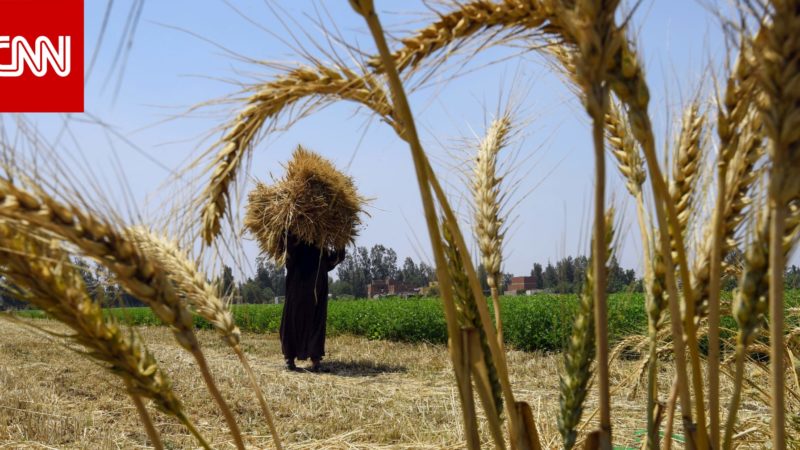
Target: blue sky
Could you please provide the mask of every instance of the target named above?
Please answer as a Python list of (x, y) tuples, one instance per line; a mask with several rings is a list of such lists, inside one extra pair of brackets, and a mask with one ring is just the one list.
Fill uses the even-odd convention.
[[(295, 63), (302, 59), (281, 39), (289, 36), (268, 4), (297, 20), (288, 24), (310, 50), (304, 32), (319, 41), (324, 41), (315, 21), (319, 10), (329, 25), (334, 22), (346, 40), (373, 54), (373, 45), (361, 18), (352, 12), (346, 1), (307, 1), (237, 0), (229, 4), (216, 0), (148, 0), (145, 4), (118, 94), (114, 95), (116, 74), (105, 84), (131, 2), (115, 2), (109, 27), (95, 70), (86, 87), (86, 108), (139, 148), (140, 152), (95, 126), (73, 123), (74, 135), (97, 177), (107, 177), (118, 161), (138, 209), (154, 216), (160, 212), (154, 203), (146, 204), (147, 193), (164, 197), (156, 190), (170, 174), (166, 167), (177, 171), (209, 144), (202, 139), (231, 116), (233, 109), (200, 110), (174, 118), (191, 106), (233, 94), (240, 88), (234, 83), (269, 79), (274, 70), (240, 61), (222, 48), (253, 59)], [(514, 52), (507, 49), (493, 49), (475, 59), (466, 69), (480, 69), (413, 94), (411, 98), (424, 146), (450, 186), (454, 204), (466, 213), (456, 177), (450, 170), (459, 139), (482, 133), (501, 99), (508, 96), (512, 86), (527, 94), (513, 96), (524, 112), (516, 118), (525, 125), (515, 148), (521, 159), (512, 177), (521, 178), (519, 193), (530, 191), (511, 212), (515, 219), (506, 241), (506, 272), (528, 273), (534, 261), (543, 262), (586, 251), (591, 201), (593, 159), (589, 126), (581, 106), (539, 57), (516, 58), (479, 68)], [(301, 144), (332, 159), (354, 177), (362, 193), (374, 199), (357, 245), (381, 243), (395, 248), (401, 258), (428, 259), (428, 242), (409, 150), (388, 127), (347, 103), (338, 103), (299, 121), (290, 130), (269, 137), (254, 151), (250, 176), (269, 181), (269, 173), (277, 174), (295, 146)], [(660, 141), (673, 129), (668, 120), (675, 119), (698, 86), (710, 87), (707, 65), (718, 68), (726, 52), (717, 19), (697, 1), (645, 1), (636, 12), (631, 25), (643, 54), (652, 95), (651, 112)], [(614, 198), (625, 216), (619, 247), (623, 264), (641, 271), (641, 252), (633, 205), (613, 164), (609, 160), (609, 198)], [(419, 28), (420, 12), (430, 13), (418, 2), (376, 1), (387, 28), (400, 33)], [(106, 1), (86, 0), (86, 58), (91, 58), (106, 6)], [(102, 193), (113, 202), (124, 202), (125, 191), (111, 183)], [(51, 134), (60, 118), (33, 116)], [(258, 253), (252, 242), (244, 243), (250, 261)], [(75, 152), (75, 145), (64, 142), (64, 153)]]

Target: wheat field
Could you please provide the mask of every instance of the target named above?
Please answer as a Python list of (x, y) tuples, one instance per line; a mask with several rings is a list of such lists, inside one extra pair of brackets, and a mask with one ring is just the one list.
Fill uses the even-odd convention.
[[(782, 450), (800, 442), (799, 332), (786, 309), (783, 272), (800, 238), (800, 0), (736, 1), (730, 17), (717, 17), (728, 36), (727, 62), (708, 75), (715, 83), (682, 104), (665, 143), (655, 137), (658, 130), (644, 58), (626, 14), (635, 14), (615, 0), (479, 0), (437, 3), (429, 21), (399, 38), (382, 24), (383, 9), (372, 0), (351, 0), (340, 5), (361, 20), (369, 50), (343, 44), (346, 55), (298, 51), (301, 62), (277, 67), (271, 79), (241, 85), (234, 112), (216, 128), (213, 141), (180, 174), (193, 177), (156, 222), (140, 223), (141, 216), (126, 217), (122, 206), (88, 202), (68, 169), (15, 158), (16, 142), (0, 142), (5, 153), (0, 188), (0, 273), (7, 292), (59, 322), (31, 323), (4, 313), (9, 325), (0, 329), (0, 436), (7, 446), (98, 448), (149, 446), (156, 448), (445, 448), (537, 450), (544, 448), (650, 448), (725, 449), (770, 446)], [(407, 147), (413, 166), (449, 339), (446, 347), (378, 342), (343, 336), (331, 340), (330, 375), (292, 374), (282, 371), (275, 336), (242, 335), (229, 308), (232, 295), (211, 273), (222, 260), (239, 258), (241, 191), (247, 180), (253, 152), (269, 135), (334, 101), (354, 102), (386, 124)], [(497, 160), (518, 120), (512, 107), (493, 118), (466, 169), (472, 227), (467, 227), (441, 168), (433, 165), (408, 95), (448, 68), (447, 61), (466, 47), (467, 59), (491, 46), (510, 44), (545, 58), (580, 103), (592, 145), (582, 150), (593, 166), (589, 260), (571, 334), (561, 354), (528, 354), (506, 349), (501, 318), (489, 310), (500, 308), (498, 289), (510, 216), (505, 200), (509, 190)], [(613, 175), (621, 178), (635, 205), (642, 261), (647, 333), (612, 345), (609, 327), (608, 266), (621, 233), (608, 179)], [(94, 260), (120, 289), (144, 303), (166, 327), (128, 329), (103, 313), (101, 298), (91, 293), (74, 258)], [(274, 242), (311, 210), (337, 204), (327, 197), (297, 202), (257, 224)], [(352, 200), (342, 235), (304, 236), (309, 241), (344, 247), (355, 238), (362, 200), (344, 175)], [(724, 273), (738, 280), (730, 299), (721, 292)], [(216, 335), (194, 328), (194, 315), (215, 327)], [(735, 318), (736, 329), (723, 329), (722, 316)], [(478, 279), (477, 260), (484, 262), (488, 279)], [(280, 263), (280, 245), (271, 257)]]
[[(459, 407), (444, 346), (395, 343), (341, 335), (330, 340), (331, 374), (289, 373), (282, 368), (278, 336), (244, 333), (241, 340), (267, 397), (286, 399), (273, 405), (278, 429), (288, 449), (464, 448)], [(0, 382), (4, 387), (0, 395), (0, 448), (89, 448), (106, 449), (142, 447), (146, 438), (136, 414), (113, 376), (93, 365), (77, 364), (75, 355), (64, 351), (61, 345), (26, 327), (11, 324), (0, 328)], [(225, 425), (202, 388), (202, 380), (162, 326), (138, 329), (157, 357), (174, 377), (176, 392), (186, 400), (186, 408), (194, 412), (199, 427), (215, 448), (234, 448)], [(545, 448), (557, 448), (560, 440), (554, 419), (558, 409), (559, 355), (510, 351), (511, 381), (521, 398), (533, 405)], [(264, 428), (260, 409), (252, 402), (239, 363), (212, 331), (199, 331), (199, 339), (205, 347), (210, 366), (219, 376), (220, 388), (239, 418), (247, 445), (253, 448), (270, 448), (271, 441)], [(642, 388), (632, 395), (631, 373), (637, 371), (641, 361), (624, 361), (613, 365), (612, 382), (615, 404), (621, 409), (614, 424), (621, 445), (635, 449), (645, 425)], [(155, 424), (171, 448), (193, 447), (193, 439), (169, 418), (159, 418)], [(757, 425), (769, 410), (757, 401), (748, 402), (741, 419)], [(760, 448), (765, 436), (753, 429), (741, 437), (742, 448)], [(45, 323), (46, 329), (61, 332), (66, 329), (54, 321)], [(667, 368), (659, 375), (663, 386), (667, 385), (672, 373)], [(587, 404), (589, 412), (595, 407), (597, 399), (590, 395)], [(766, 378), (762, 374), (754, 373), (755, 380)]]

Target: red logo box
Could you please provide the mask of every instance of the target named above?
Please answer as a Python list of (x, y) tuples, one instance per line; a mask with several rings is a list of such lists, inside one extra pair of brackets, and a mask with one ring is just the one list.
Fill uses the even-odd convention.
[(0, 0), (0, 112), (84, 112), (84, 9), (83, 0)]

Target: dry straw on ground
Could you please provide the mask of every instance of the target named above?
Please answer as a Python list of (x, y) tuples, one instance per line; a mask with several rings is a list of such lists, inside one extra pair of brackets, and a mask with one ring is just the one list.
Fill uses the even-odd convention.
[[(244, 332), (241, 342), (268, 397), (288, 399), (274, 404), (277, 428), (288, 450), (337, 449), (464, 449), (458, 398), (445, 346), (395, 343), (342, 335), (329, 339), (331, 374), (289, 373), (283, 370), (278, 336)], [(0, 419), (0, 448), (89, 448), (103, 450), (140, 447), (145, 439), (137, 414), (111, 373), (99, 372), (92, 364), (76, 364), (74, 355), (25, 327), (4, 323), (0, 330)], [(173, 388), (214, 448), (230, 448), (231, 441), (225, 425), (202, 386), (203, 381), (164, 327), (146, 327), (137, 330), (165, 371), (173, 375)], [(520, 399), (531, 403), (545, 449), (562, 447), (555, 419), (558, 414), (558, 380), (562, 356), (512, 351), (508, 352), (511, 382)], [(197, 332), (214, 372), (219, 373), (222, 392), (236, 406), (247, 448), (271, 448), (271, 438), (263, 432), (262, 417), (251, 397), (241, 367), (214, 331)], [(645, 401), (643, 391), (631, 391), (639, 361), (617, 360), (611, 366), (613, 400), (617, 413), (613, 419), (617, 445), (638, 448), (645, 423)], [(767, 436), (763, 417), (768, 411), (755, 388), (744, 390), (746, 408), (741, 411), (738, 443), (741, 449), (761, 449)], [(154, 414), (154, 423), (169, 448), (189, 448), (196, 444), (192, 437), (166, 416)], [(591, 390), (585, 403), (585, 429), (596, 423), (596, 396)], [(665, 399), (674, 370), (668, 361), (659, 373), (660, 395)], [(755, 383), (766, 384), (766, 372), (750, 365), (746, 376)], [(484, 448), (491, 448), (487, 425), (483, 416), (479, 416)], [(722, 377), (723, 405), (729, 397), (732, 385), (729, 377)], [(41, 326), (62, 333), (68, 329), (59, 323), (36, 321)]]
[(324, 249), (341, 250), (352, 242), (358, 233), (361, 222), (360, 216), (367, 201), (357, 193), (353, 180), (341, 172), (329, 161), (317, 154), (298, 147), (287, 164), (285, 176), (270, 186), (260, 183), (249, 193), (245, 225), (256, 239), (262, 252), (279, 262), (284, 262), (287, 242), (290, 234), (305, 242)]

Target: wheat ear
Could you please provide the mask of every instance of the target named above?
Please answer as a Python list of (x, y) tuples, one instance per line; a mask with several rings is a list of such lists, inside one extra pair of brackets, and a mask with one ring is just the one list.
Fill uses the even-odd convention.
[(474, 200), (474, 225), (483, 264), (487, 273), (487, 282), (489, 286), (492, 298), (499, 346), (503, 348), (503, 331), (499, 298), (499, 290), (502, 280), (501, 264), (504, 233), (503, 225), (504, 221), (501, 215), (501, 205), (504, 197), (500, 187), (502, 179), (497, 172), (497, 161), (499, 152), (508, 144), (508, 137), (511, 131), (511, 119), (507, 114), (493, 121), (479, 145), (474, 167), (471, 188)]
[(366, 106), (387, 120), (397, 130), (401, 129), (399, 124), (391, 119), (392, 109), (384, 90), (377, 78), (367, 74), (359, 74), (347, 68), (317, 65), (313, 67), (301, 67), (279, 77), (275, 80), (255, 87), (244, 108), (229, 125), (226, 133), (218, 145), (220, 149), (208, 167), (212, 178), (200, 197), (202, 221), (202, 238), (208, 246), (220, 232), (222, 219), (228, 208), (231, 187), (235, 182), (240, 168), (249, 150), (253, 146), (259, 131), (268, 120), (276, 118), (283, 111), (310, 97), (330, 97), (353, 101)]
[[(656, 222), (660, 231), (658, 235), (660, 251), (664, 258), (665, 268), (665, 282), (669, 303), (670, 315), (675, 318), (681, 317), (676, 275), (675, 271), (677, 266), (682, 285), (689, 286), (691, 282), (686, 262), (687, 258), (682, 236), (676, 233), (677, 265), (673, 264), (669, 229), (680, 230), (676, 208), (671, 201), (663, 174), (659, 166), (651, 120), (648, 113), (649, 91), (642, 69), (634, 49), (629, 45), (620, 45), (611, 68), (611, 88), (619, 99), (625, 106), (632, 133), (641, 147), (650, 173), (649, 177), (653, 191)], [(697, 415), (697, 445), (702, 448), (707, 442), (706, 432), (702, 375), (700, 369), (699, 351), (693, 319), (682, 325), (679, 320), (671, 320), (674, 350), (676, 361), (679, 396), (684, 425), (689, 429), (694, 427), (691, 412), (692, 401), (687, 371), (686, 347), (688, 347), (692, 370), (692, 384), (696, 393), (695, 408)], [(691, 290), (684, 290), (684, 298), (690, 318), (694, 316), (694, 303)], [(684, 345), (684, 326), (687, 341)]]
[[(366, 21), (381, 56), (386, 72), (398, 117), (402, 120), (405, 140), (409, 143), (413, 157), (429, 233), (437, 266), (437, 273), (442, 289), (443, 302), (448, 323), (448, 332), (451, 337), (459, 335), (456, 322), (449, 276), (446, 267), (431, 190), (432, 188), (447, 219), (460, 252), (468, 254), (464, 240), (455, 221), (455, 217), (447, 199), (432, 170), (419, 140), (412, 115), (399, 74), (388, 48), (381, 24), (376, 14), (371, 0), (351, 0), (350, 4)], [(510, 385), (505, 355), (498, 347), (496, 337), (486, 305), (478, 301), (478, 310), (482, 326), (487, 335), (492, 355), (502, 387), (511, 434), (512, 445), (520, 449), (529, 449), (538, 450), (541, 446), (535, 424), (528, 406), (524, 403), (515, 401)], [(464, 263), (473, 294), (478, 298), (483, 298), (479, 282), (470, 261), (466, 259)], [(458, 365), (463, 354), (463, 347), (457, 344), (458, 339), (451, 339), (451, 355), (454, 365)], [(463, 379), (457, 372), (457, 380), (463, 384)], [(460, 383), (459, 390), (464, 387)]]
[(767, 8), (769, 13), (762, 25), (762, 31), (754, 42), (754, 54), (760, 64), (755, 74), (762, 95), (758, 105), (769, 142), (770, 170), (768, 193), (768, 205), (770, 209), (769, 294), (771, 368), (772, 420), (772, 441), (774, 449), (782, 450), (786, 447), (785, 422), (783, 335), (784, 322), (783, 275), (786, 261), (783, 249), (783, 241), (787, 225), (788, 201), (800, 194), (800, 180), (795, 169), (800, 166), (800, 6), (799, 0), (771, 0)]
[(555, 14), (550, 21), (563, 29), (562, 35), (573, 42), (575, 47), (575, 81), (581, 89), (585, 108), (592, 121), (592, 132), (594, 147), (594, 163), (595, 169), (593, 255), (594, 323), (595, 327), (600, 420), (599, 441), (602, 450), (610, 449), (612, 440), (607, 318), (605, 219), (605, 131), (606, 117), (609, 106), (609, 69), (620, 46), (625, 44), (624, 37), (615, 23), (615, 14), (619, 2), (615, 0), (597, 2), (587, 1), (575, 1), (574, 5), (549, 2)]
[[(546, 24), (546, 17), (539, 3), (520, 0), (506, 0), (499, 2), (480, 0), (458, 5), (458, 9), (446, 14), (440, 14), (438, 20), (418, 31), (412, 36), (401, 40), (402, 47), (391, 54), (397, 70), (402, 71), (419, 65), (423, 60), (458, 40), (466, 39), (488, 29), (495, 27), (527, 29), (534, 29)], [(379, 73), (385, 72), (385, 62), (379, 57), (372, 57), (369, 64)]]
[[(770, 277), (769, 264), (771, 251), (769, 213), (768, 207), (760, 212), (752, 241), (748, 246), (745, 254), (743, 270), (740, 279), (739, 286), (734, 294), (732, 312), (739, 328), (737, 332), (734, 377), (734, 388), (725, 429), (723, 449), (732, 449), (732, 436), (739, 405), (744, 376), (744, 365), (747, 348), (752, 342), (757, 328), (763, 323), (765, 314), (769, 307)], [(786, 222), (785, 233), (781, 240), (783, 257), (791, 251), (800, 235), (800, 199), (790, 203), (790, 212)]]
[[(476, 300), (471, 290), (464, 266), (463, 257), (459, 251), (448, 225), (446, 218), (441, 218), (442, 225), (443, 247), (447, 263), (447, 268), (452, 280), (455, 305), (459, 324), (462, 330), (475, 330), (478, 336), (479, 341), (481, 361), (485, 368), (488, 387), (480, 385), (481, 374), (473, 370), (473, 376), (476, 386), (480, 386), (478, 391), (489, 421), (491, 431), (496, 442), (503, 442), (500, 419), (502, 415), (503, 407), (502, 390), (496, 368), (492, 359), (486, 333), (481, 325)], [(477, 361), (471, 361), (471, 367), (477, 367)]]
[(88, 350), (85, 355), (106, 364), (109, 371), (121, 378), (139, 413), (152, 444), (160, 450), (163, 446), (146, 410), (142, 408), (141, 397), (151, 399), (159, 410), (178, 419), (193, 435), (205, 449), (211, 448), (184, 412), (182, 404), (173, 391), (167, 375), (160, 370), (154, 358), (135, 332), (127, 335), (114, 321), (103, 317), (102, 306), (89, 295), (82, 277), (58, 244), (42, 234), (30, 235), (20, 227), (28, 228), (28, 224), (0, 222), (0, 254), (3, 260), (2, 273), (15, 288), (15, 292), (21, 299), (42, 310), (74, 331), (70, 338)]
[(701, 111), (698, 101), (693, 101), (685, 110), (682, 120), (680, 133), (674, 150), (672, 174), (669, 186), (669, 193), (675, 205), (680, 227), (679, 231), (685, 238), (691, 214), (694, 210), (692, 203), (696, 194), (697, 179), (702, 161), (703, 151), (705, 144), (704, 128), (706, 117)]
[(394, 106), (404, 125), (405, 139), (409, 144), (415, 168), (429, 236), (436, 265), (437, 277), (441, 290), (446, 321), (448, 329), (450, 354), (458, 387), (467, 444), (470, 450), (479, 448), (471, 389), (469, 385), (469, 375), (465, 362), (467, 358), (467, 349), (458, 326), (453, 294), (453, 286), (448, 272), (437, 218), (429, 181), (424, 151), (420, 143), (413, 117), (398, 72), (391, 59), (381, 24), (375, 12), (373, 3), (368, 0), (354, 0), (350, 2), (354, 10), (365, 19), (383, 60), (387, 64), (388, 78)]
[(117, 230), (113, 224), (86, 212), (73, 205), (63, 204), (38, 189), (36, 194), (22, 190), (6, 179), (0, 179), (0, 216), (31, 223), (74, 245), (87, 255), (110, 269), (116, 276), (118, 281), (129, 293), (147, 304), (158, 318), (171, 328), (177, 342), (193, 355), (210, 393), (220, 408), (238, 448), (245, 448), (240, 432), (232, 413), (218, 390), (194, 332), (191, 312), (178, 296), (162, 268), (146, 257), (127, 234)]
[[(594, 275), (592, 271), (587, 271), (580, 298), (579, 308), (573, 323), (572, 333), (567, 343), (567, 347), (564, 353), (564, 367), (559, 377), (560, 387), (560, 414), (558, 418), (558, 426), (564, 442), (564, 448), (568, 450), (573, 448), (577, 439), (577, 427), (581, 420), (584, 401), (588, 392), (588, 387), (591, 376), (591, 365), (595, 352), (594, 309)], [(608, 210), (605, 217), (606, 225), (605, 245), (607, 250), (607, 257), (606, 264), (612, 253), (613, 229), (614, 213), (613, 208)]]
[(170, 278), (195, 312), (210, 323), (219, 331), (227, 345), (232, 349), (239, 359), (248, 377), (251, 386), (258, 400), (276, 447), (280, 450), (282, 445), (274, 423), (273, 416), (249, 362), (240, 345), (241, 333), (226, 302), (219, 297), (217, 288), (207, 281), (207, 277), (175, 242), (160, 236), (142, 227), (130, 227), (129, 231), (132, 239), (135, 240), (146, 256), (157, 263), (166, 270)]
[[(712, 448), (720, 448), (721, 441), (719, 392), (720, 344), (720, 289), (722, 269), (722, 255), (728, 251), (727, 242), (733, 235), (732, 229), (736, 227), (728, 214), (738, 214), (741, 210), (734, 212), (726, 201), (731, 197), (728, 192), (728, 171), (740, 142), (747, 144), (750, 135), (737, 133), (748, 129), (747, 113), (750, 108), (749, 95), (740, 96), (752, 84), (745, 68), (748, 66), (746, 53), (742, 52), (737, 61), (737, 68), (728, 78), (724, 100), (718, 108), (718, 134), (720, 142), (720, 150), (717, 162), (717, 196), (716, 205), (712, 216), (711, 231), (706, 230), (709, 251), (707, 255), (710, 262), (708, 269), (708, 336), (709, 348), (708, 352), (709, 420), (710, 441)], [(695, 316), (700, 317), (704, 295), (695, 293)], [(741, 191), (740, 179), (734, 178), (733, 189), (736, 201)]]

